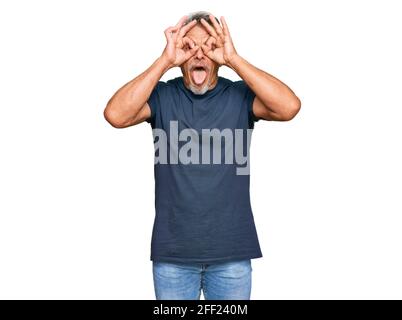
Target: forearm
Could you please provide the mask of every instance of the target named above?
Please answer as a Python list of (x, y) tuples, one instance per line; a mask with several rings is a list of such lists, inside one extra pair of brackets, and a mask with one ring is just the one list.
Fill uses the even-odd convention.
[(139, 113), (146, 103), (152, 91), (162, 76), (170, 67), (169, 63), (162, 56), (156, 60), (149, 68), (118, 90), (109, 101), (104, 111), (105, 117), (111, 124), (117, 127), (123, 127), (135, 121), (135, 120)]
[(238, 55), (235, 55), (230, 61), (228, 66), (231, 68), (242, 78), (263, 104), (270, 112), (278, 114), (289, 112), (296, 108), (300, 108), (300, 100), (289, 87), (278, 79), (264, 71), (257, 68)]

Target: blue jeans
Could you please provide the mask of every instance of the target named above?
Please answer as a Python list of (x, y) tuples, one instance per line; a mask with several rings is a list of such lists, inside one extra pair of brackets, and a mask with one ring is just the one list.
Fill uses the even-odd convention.
[(202, 291), (206, 300), (249, 300), (251, 289), (251, 260), (238, 261), (214, 264), (178, 263), (153, 262), (153, 275), (156, 300), (199, 300)]

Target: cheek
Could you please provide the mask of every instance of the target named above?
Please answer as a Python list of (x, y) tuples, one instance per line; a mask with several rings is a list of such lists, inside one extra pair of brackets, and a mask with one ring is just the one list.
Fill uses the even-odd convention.
[(186, 63), (187, 64), (183, 64), (182, 67), (182, 72), (183, 74), (187, 74), (189, 71), (188, 64)]
[(211, 63), (209, 63), (209, 70), (214, 71), (218, 70), (217, 69), (217, 68), (216, 64), (211, 61)]
[(208, 62), (208, 66), (210, 70), (216, 70), (217, 66), (215, 62), (210, 59), (211, 58), (206, 57), (206, 58)]

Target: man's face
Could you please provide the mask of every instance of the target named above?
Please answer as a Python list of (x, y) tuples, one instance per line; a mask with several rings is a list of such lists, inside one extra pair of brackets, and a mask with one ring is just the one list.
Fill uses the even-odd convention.
[(204, 94), (209, 89), (215, 86), (217, 80), (218, 64), (206, 56), (202, 50), (201, 45), (205, 44), (210, 36), (206, 29), (198, 22), (194, 27), (187, 32), (186, 37), (190, 38), (194, 43), (194, 44), (199, 46), (198, 50), (191, 58), (181, 65), (181, 68), (183, 75), (185, 85), (195, 94)]

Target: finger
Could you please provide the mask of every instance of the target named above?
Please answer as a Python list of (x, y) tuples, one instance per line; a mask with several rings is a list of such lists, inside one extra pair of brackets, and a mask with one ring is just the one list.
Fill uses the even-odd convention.
[(228, 27), (225, 19), (222, 15), (221, 20), (221, 22), (223, 26), (223, 32), (225, 36), (230, 36), (229, 28)]
[(202, 47), (201, 47), (205, 55), (207, 55), (211, 60), (213, 56), (213, 50), (212, 52), (211, 48), (206, 45), (202, 45)]
[(169, 41), (171, 40), (172, 32), (173, 27), (171, 27), (167, 28), (164, 32), (165, 36), (168, 42)]
[(186, 52), (185, 57), (186, 60), (190, 59), (194, 54), (198, 51), (199, 47), (200, 46), (196, 45), (195, 46)]
[(177, 41), (178, 32), (180, 27), (177, 24), (176, 26), (170, 27), (165, 30), (165, 35), (168, 41), (173, 40), (173, 41)]
[(179, 25), (175, 25), (177, 26), (172, 26), (168, 27), (165, 31), (165, 33), (169, 31), (172, 32), (174, 32), (178, 30), (179, 29)]
[(172, 26), (166, 29), (164, 33), (168, 41), (174, 37), (172, 36), (176, 36), (178, 31), (184, 23), (188, 17), (187, 16), (183, 16), (175, 26)]
[(195, 44), (190, 38), (186, 37), (184, 37), (183, 40), (183, 44), (186, 45), (186, 44), (188, 45), (190, 49), (194, 48)]
[(178, 22), (175, 27), (176, 27), (180, 28), (184, 23), (187, 19), (189, 17), (187, 16), (183, 16)]
[(180, 38), (180, 31), (183, 26), (185, 22), (188, 18), (187, 16), (183, 16), (176, 25), (175, 27), (174, 34), (175, 36), (179, 36)]
[(175, 27), (170, 27), (165, 30), (165, 34), (172, 33), (173, 33), (177, 32), (178, 28), (179, 27), (173, 26)]
[(219, 35), (223, 35), (223, 32), (221, 27), (214, 16), (211, 13), (210, 18), (210, 19), (215, 29), (217, 34)]
[(217, 33), (216, 32), (212, 26), (205, 20), (203, 18), (200, 20), (202, 25), (206, 28), (209, 34), (214, 37), (218, 37)]
[(210, 36), (212, 37), (209, 37), (206, 44), (211, 47), (212, 47), (212, 44), (216, 46), (214, 47), (222, 47), (224, 43), (223, 39), (219, 37), (217, 38)]
[(201, 46), (201, 47), (204, 53), (206, 54), (211, 51), (211, 48), (208, 46), (204, 44)]
[(184, 26), (180, 29), (179, 36), (183, 37), (188, 31), (196, 25), (197, 21), (198, 20), (194, 20)]
[(211, 48), (212, 48), (213, 43), (215, 46), (217, 41), (214, 37), (209, 37), (206, 43), (207, 46)]
[(172, 39), (174, 35), (177, 30), (177, 27), (170, 27), (166, 29), (164, 33), (165, 33), (166, 38), (168, 41), (172, 40)]

